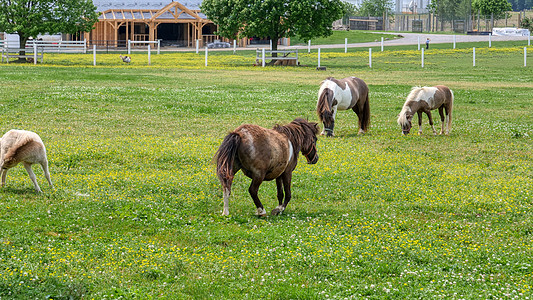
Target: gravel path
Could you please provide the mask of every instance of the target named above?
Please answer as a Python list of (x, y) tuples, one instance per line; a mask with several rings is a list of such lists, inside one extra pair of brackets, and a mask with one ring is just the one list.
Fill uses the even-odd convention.
[[(430, 48), (432, 44), (453, 43), (453, 35), (449, 34), (408, 33), (391, 33), (393, 32), (384, 34), (401, 35), (404, 37), (396, 39), (384, 41), (384, 46), (413, 45), (418, 45), (418, 38), (420, 38), (421, 46), (425, 46), (426, 37), (430, 39)], [(469, 42), (481, 42), (486, 41), (488, 45), (489, 35), (456, 35), (456, 43)], [(524, 46), (526, 46), (528, 38), (527, 36), (492, 36), (490, 41), (510, 41), (523, 40), (525, 41)], [(376, 42), (360, 43), (349, 43), (347, 47), (376, 47), (381, 45), (380, 41)], [(311, 45), (311, 48), (344, 48), (345, 44), (335, 44), (333, 45)], [(291, 46), (282, 48), (296, 48), (300, 49), (307, 48), (307, 46)]]

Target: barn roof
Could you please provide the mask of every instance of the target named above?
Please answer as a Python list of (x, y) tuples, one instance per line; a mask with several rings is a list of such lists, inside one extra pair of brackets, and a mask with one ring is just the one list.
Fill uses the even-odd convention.
[(199, 11), (199, 6), (202, 0), (191, 0), (175, 1), (169, 0), (165, 1), (159, 0), (93, 0), (93, 3), (97, 6), (97, 10), (101, 12), (99, 19), (102, 20), (148, 20), (152, 21), (157, 20), (174, 20), (179, 22), (189, 20), (207, 20), (207, 16)]
[[(170, 3), (175, 1), (172, 0), (93, 0), (94, 5), (97, 7), (97, 11), (102, 12), (108, 10), (116, 9), (133, 10), (131, 9), (137, 10), (142, 9), (157, 10), (161, 9)], [(189, 9), (194, 10), (199, 10), (202, 0), (181, 0), (176, 2), (180, 3)]]

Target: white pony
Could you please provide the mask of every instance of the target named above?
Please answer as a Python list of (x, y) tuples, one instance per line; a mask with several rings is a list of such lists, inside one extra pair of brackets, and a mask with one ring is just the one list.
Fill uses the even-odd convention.
[(448, 87), (441, 85), (433, 87), (413, 87), (399, 115), (397, 121), (402, 129), (402, 134), (406, 135), (409, 133), (412, 126), (412, 119), (415, 113), (418, 113), (419, 134), (422, 134), (422, 112), (426, 113), (429, 119), (429, 123), (431, 126), (434, 134), (436, 134), (431, 114), (431, 110), (438, 109), (441, 118), (442, 126), (440, 133), (448, 135), (451, 130), (451, 123), (454, 97), (453, 93)]
[(31, 165), (37, 163), (41, 164), (45, 176), (50, 186), (53, 187), (48, 169), (48, 164), (45, 147), (40, 137), (35, 132), (20, 130), (9, 130), (0, 140), (0, 172), (2, 183), (2, 188), (5, 184), (7, 170), (22, 162), (29, 175), (37, 192), (42, 192), (36, 180), (36, 176), (32, 170)]

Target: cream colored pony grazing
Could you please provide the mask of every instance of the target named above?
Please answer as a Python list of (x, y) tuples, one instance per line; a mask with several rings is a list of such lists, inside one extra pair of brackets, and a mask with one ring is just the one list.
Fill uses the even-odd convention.
[(430, 125), (434, 134), (437, 134), (434, 125), (432, 117), (431, 110), (438, 109), (442, 124), (440, 134), (444, 134), (448, 135), (451, 130), (451, 125), (454, 97), (453, 92), (447, 87), (442, 85), (438, 85), (433, 87), (413, 87), (399, 115), (397, 121), (402, 129), (402, 134), (408, 135), (412, 127), (412, 120), (415, 113), (418, 115), (419, 134), (422, 134), (422, 113), (426, 113), (428, 117)]
[(18, 164), (22, 162), (28, 173), (30, 178), (32, 181), (37, 192), (42, 192), (36, 180), (36, 177), (30, 165), (38, 163), (41, 164), (45, 176), (50, 186), (53, 187), (48, 169), (48, 164), (45, 147), (40, 137), (35, 132), (20, 130), (9, 130), (0, 140), (0, 172), (2, 183), (2, 188), (5, 184), (6, 176), (8, 169), (15, 167)]

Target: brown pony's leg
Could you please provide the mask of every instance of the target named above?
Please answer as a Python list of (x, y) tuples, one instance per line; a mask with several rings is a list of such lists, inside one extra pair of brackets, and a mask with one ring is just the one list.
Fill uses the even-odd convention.
[(436, 135), (437, 134), (435, 129), (434, 127), (434, 123), (433, 123), (431, 111), (428, 109), (426, 112), (427, 115), (429, 120), (429, 123), (432, 129), (434, 135)]
[(422, 133), (422, 111), (418, 111), (417, 113), (418, 117), (418, 121), (419, 129), (418, 134), (421, 135)]
[[(292, 172), (286, 172), (276, 179), (276, 180), (278, 191), (278, 198), (279, 204), (271, 213), (272, 215), (276, 215), (280, 214), (284, 211), (291, 199), (291, 186)], [(283, 203), (283, 192), (284, 190), (285, 197), (285, 201)], [(282, 187), (284, 187), (282, 192), (280, 191)], [(281, 194), (281, 199), (280, 196), (280, 192)]]
[(451, 103), (445, 107), (445, 109), (447, 120), (447, 124), (445, 134), (448, 135), (451, 130), (451, 123), (453, 106), (453, 102)]
[(283, 188), (283, 184), (281, 176), (277, 178), (276, 178), (277, 196), (279, 205), (280, 207), (283, 203), (284, 195)]
[(258, 197), (258, 193), (259, 187), (261, 184), (263, 180), (257, 177), (254, 177), (249, 188), (249, 192), (256, 206), (257, 210), (256, 215), (261, 216), (265, 216), (266, 212), (261, 202)]
[(439, 134), (441, 135), (444, 134), (445, 130), (445, 124), (446, 126), (444, 111), (444, 106), (442, 106), (438, 109), (441, 120), (442, 125), (441, 130)]

